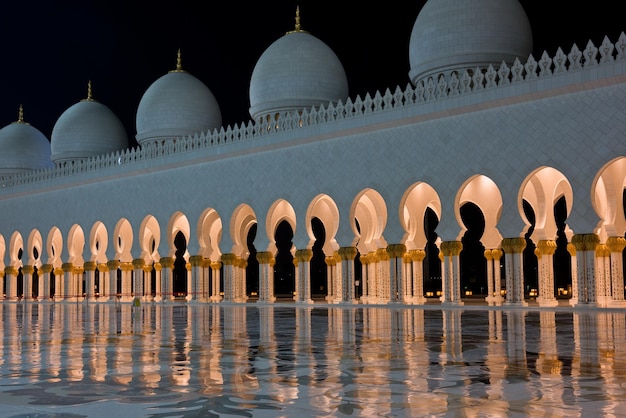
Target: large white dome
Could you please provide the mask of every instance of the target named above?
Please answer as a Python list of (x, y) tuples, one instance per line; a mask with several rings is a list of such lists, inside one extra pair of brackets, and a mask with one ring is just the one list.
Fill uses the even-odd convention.
[(51, 168), (53, 165), (51, 159), (51, 147), (50, 143), (43, 133), (28, 123), (24, 122), (21, 106), (18, 121), (12, 123), (0, 129), (0, 175), (7, 175), (16, 174), (33, 170)]
[(416, 20), (411, 34), (409, 52), (410, 69), (409, 76), (414, 85), (420, 80), (432, 75), (459, 70), (486, 68), (490, 64), (499, 67), (502, 62), (512, 64), (517, 57), (524, 62), (532, 52), (532, 31), (526, 14), (518, 0), (429, 0), (423, 7)]
[(128, 148), (128, 139), (126, 131), (118, 117), (106, 106), (92, 99), (90, 92), (88, 98), (73, 105), (60, 116), (53, 129), (51, 137), (51, 147), (52, 159), (55, 164), (97, 156)]
[(218, 129), (222, 126), (222, 119), (219, 106), (213, 94), (203, 82), (180, 68), (180, 55), (177, 70), (172, 71), (156, 80), (147, 90), (142, 97), (139, 104), (136, 117), (136, 126), (137, 130), (136, 139), (139, 144), (162, 139), (183, 137)]
[(348, 81), (343, 67), (337, 56), (325, 43), (308, 33), (299, 29), (299, 18), (297, 18), (296, 30), (289, 32), (277, 40), (267, 48), (259, 59), (252, 73), (249, 92), (250, 104), (250, 115), (255, 119), (270, 114), (291, 110), (301, 110), (340, 100), (346, 100), (348, 96)]

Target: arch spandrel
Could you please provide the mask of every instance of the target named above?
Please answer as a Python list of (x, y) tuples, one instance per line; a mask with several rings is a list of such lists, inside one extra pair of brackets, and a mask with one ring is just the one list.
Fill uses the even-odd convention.
[(143, 259), (146, 263), (157, 262), (160, 260), (159, 247), (161, 240), (161, 228), (156, 218), (151, 215), (147, 215), (142, 221), (139, 227), (138, 234), (138, 245), (141, 251), (139, 258)]
[(614, 237), (623, 236), (626, 231), (626, 215), (624, 211), (623, 196), (626, 185), (626, 157), (619, 157), (605, 164), (599, 171), (592, 182), (591, 197), (592, 207), (600, 219), (596, 229), (603, 243), (609, 237)]
[(306, 212), (305, 219), (306, 229), (309, 241), (306, 246), (307, 250), (312, 248), (316, 240), (311, 223), (312, 218), (318, 218), (324, 226), (326, 234), (325, 241), (322, 249), (324, 253), (330, 255), (339, 249), (339, 244), (337, 243), (336, 236), (339, 229), (340, 221), (340, 217), (338, 208), (334, 200), (329, 196), (325, 194), (320, 194), (312, 200)]
[(108, 260), (106, 254), (108, 246), (108, 232), (105, 225), (98, 220), (91, 229), (89, 239), (89, 247), (90, 253), (89, 260), (98, 264), (107, 262)]
[(455, 241), (461, 241), (467, 230), (461, 216), (461, 207), (467, 203), (473, 203), (481, 210), (485, 221), (485, 229), (481, 241), (484, 246), (488, 248), (497, 248), (501, 245), (502, 237), (497, 227), (499, 221), (501, 216), (503, 203), (501, 192), (495, 182), (485, 175), (477, 174), (465, 181), (459, 189), (455, 198), (454, 205), (454, 211), (457, 222), (461, 229)]
[(417, 182), (410, 186), (405, 192), (400, 202), (399, 209), (399, 216), (401, 224), (405, 232), (401, 242), (406, 246), (407, 250), (416, 249), (424, 249), (427, 243), (427, 238), (425, 230), (424, 219), (427, 209), (430, 208), (434, 212), (438, 219), (441, 219), (442, 212), (441, 201), (439, 196), (433, 187), (426, 183), (422, 182)]
[(287, 201), (283, 199), (279, 199), (273, 203), (268, 211), (266, 219), (266, 233), (269, 244), (266, 250), (274, 253), (276, 252), (275, 237), (278, 226), (283, 221), (287, 222), (290, 226), (295, 237), (297, 229), (296, 215), (293, 206)]
[[(24, 260), (25, 264), (39, 268), (42, 264), (41, 259), (43, 252), (43, 240), (41, 234), (39, 230), (34, 229), (30, 233), (27, 242), (25, 254), (27, 254), (27, 259)], [(37, 256), (34, 254), (35, 248), (38, 254)]]
[(211, 208), (207, 208), (202, 213), (198, 221), (197, 233), (199, 249), (199, 254), (206, 258), (213, 260), (219, 260), (221, 253), (219, 245), (221, 241), (223, 226), (221, 217), (215, 209)]

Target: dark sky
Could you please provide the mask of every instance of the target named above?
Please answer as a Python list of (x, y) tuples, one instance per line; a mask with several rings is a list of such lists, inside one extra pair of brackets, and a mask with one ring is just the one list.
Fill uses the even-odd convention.
[[(203, 0), (138, 1), (84, 0), (21, 0), (2, 7), (0, 25), (3, 58), (0, 67), (0, 128), (17, 119), (18, 107), (23, 103), (26, 120), (50, 138), (54, 123), (65, 110), (86, 96), (88, 80), (92, 81), (94, 98), (109, 107), (123, 122), (132, 139), (135, 134), (135, 114), (141, 97), (151, 83), (175, 67), (177, 50), (181, 48), (183, 68), (204, 82), (216, 97), (221, 109), (224, 126), (249, 120), (249, 81), (257, 59), (270, 44), (293, 28), (296, 5), (300, 6), (302, 27), (327, 44), (339, 57), (347, 73), (351, 97), (408, 85), (408, 51), (411, 29), (424, 1), (389, 0), (369, 5), (362, 1), (333, 0), (280, 0), (247, 2)], [(558, 45), (568, 50), (575, 42), (582, 51), (590, 38), (598, 46), (606, 34), (614, 43), (626, 26), (626, 21), (617, 9), (617, 0), (596, 0), (583, 8), (568, 0), (520, 0), (533, 27), (535, 58), (539, 59), (544, 50), (553, 55)]]

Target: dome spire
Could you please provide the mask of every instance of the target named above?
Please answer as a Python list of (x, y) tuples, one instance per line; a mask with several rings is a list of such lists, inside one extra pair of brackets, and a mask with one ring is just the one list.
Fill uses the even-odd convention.
[(171, 70), (170, 73), (175, 72), (184, 72), (184, 70), (182, 68), (181, 51), (179, 47), (177, 54), (177, 57), (176, 66), (175, 70)]
[(92, 93), (92, 85), (91, 80), (88, 81), (87, 90), (87, 98), (80, 101), (94, 101)]
[(287, 34), (300, 32), (303, 33), (309, 33), (301, 28), (300, 19), (300, 13), (299, 4), (296, 8), (295, 25), (295, 26), (294, 30), (287, 32)]
[(23, 108), (22, 104), (19, 105), (18, 114), (18, 120), (15, 122), (18, 123), (22, 124), (26, 123), (24, 120), (24, 115)]

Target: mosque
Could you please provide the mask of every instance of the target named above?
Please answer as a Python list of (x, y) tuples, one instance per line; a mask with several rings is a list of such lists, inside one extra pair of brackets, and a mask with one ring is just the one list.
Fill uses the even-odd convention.
[(127, 132), (116, 115), (87, 88), (87, 95), (60, 115), (49, 139), (26, 120), (27, 111), (19, 107), (17, 121), (0, 130), (0, 279), (2, 303), (73, 302), (153, 303), (175, 301), (194, 303), (271, 303), (285, 298), (300, 303), (424, 304), (433, 299), (444, 305), (463, 305), (468, 295), (481, 298), (490, 306), (526, 306), (531, 298), (541, 307), (556, 306), (563, 297), (574, 307), (626, 307), (624, 278), (626, 158), (626, 36), (558, 49), (554, 55), (532, 56), (532, 27), (518, 0), (428, 0), (414, 21), (408, 54), (410, 69), (406, 86), (394, 86), (364, 97), (350, 97), (341, 58), (304, 26), (297, 9), (294, 27), (286, 22), (286, 33), (266, 48), (251, 72), (249, 95), (250, 121), (223, 127), (220, 107), (210, 89), (185, 69), (180, 52), (173, 70), (152, 82), (136, 109), (136, 147), (130, 148)]

